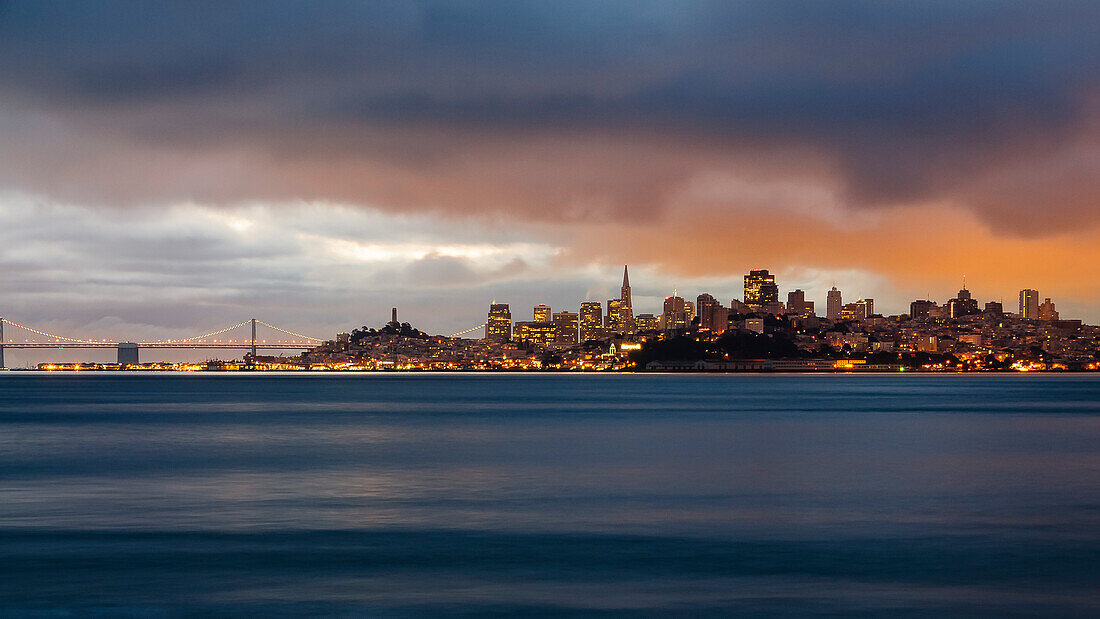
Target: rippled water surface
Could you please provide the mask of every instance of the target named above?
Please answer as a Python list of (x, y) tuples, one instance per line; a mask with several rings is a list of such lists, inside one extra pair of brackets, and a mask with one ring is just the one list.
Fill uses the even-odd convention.
[(591, 615), (1096, 616), (1100, 609), (1100, 378), (1081, 375), (900, 376), (439, 374), (303, 375), (46, 375), (0, 372), (0, 615), (486, 615)]

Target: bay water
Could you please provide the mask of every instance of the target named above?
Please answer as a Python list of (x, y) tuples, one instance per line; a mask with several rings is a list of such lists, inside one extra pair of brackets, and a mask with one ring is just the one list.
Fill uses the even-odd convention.
[(1100, 616), (1100, 375), (977, 375), (333, 374), (180, 374), (0, 372), (0, 616), (340, 615), (345, 616)]

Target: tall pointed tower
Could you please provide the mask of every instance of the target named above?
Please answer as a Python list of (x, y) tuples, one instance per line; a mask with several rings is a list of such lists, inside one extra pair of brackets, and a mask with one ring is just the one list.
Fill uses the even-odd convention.
[(631, 333), (635, 332), (635, 323), (632, 309), (631, 290), (629, 282), (627, 265), (624, 265), (624, 273), (620, 299), (620, 312), (621, 328), (624, 333)]

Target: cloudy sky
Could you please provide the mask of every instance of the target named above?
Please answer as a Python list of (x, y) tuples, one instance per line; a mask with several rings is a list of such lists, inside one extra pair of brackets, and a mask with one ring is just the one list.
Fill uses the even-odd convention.
[(873, 297), (883, 313), (903, 313), (913, 297), (947, 300), (965, 279), (980, 301), (1002, 299), (1014, 309), (1017, 290), (1029, 286), (1054, 299), (1064, 315), (1100, 322), (1100, 4), (1094, 1), (734, 2), (304, 2), (300, 3), (0, 2), (0, 314), (50, 330), (103, 338), (180, 337), (256, 317), (317, 336), (387, 320), (389, 306), (430, 333), (449, 333), (480, 323), (490, 301), (510, 302), (520, 318), (537, 302), (574, 310), (582, 300), (613, 297), (624, 262), (631, 264), (636, 311), (657, 311), (663, 295), (741, 297), (741, 276), (752, 267), (776, 271), (782, 293), (799, 286), (820, 304), (834, 281), (849, 298)]

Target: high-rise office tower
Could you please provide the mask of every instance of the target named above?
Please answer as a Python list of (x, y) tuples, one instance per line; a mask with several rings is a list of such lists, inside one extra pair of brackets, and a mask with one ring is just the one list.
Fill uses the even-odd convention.
[(526, 322), (518, 321), (514, 323), (512, 339), (517, 342), (524, 342), (542, 346), (546, 346), (556, 341), (556, 328), (553, 322), (529, 321)]
[[(728, 321), (730, 309), (724, 306), (712, 294), (704, 293), (697, 296), (694, 312), (699, 316), (699, 327), (708, 330), (712, 333), (717, 334), (724, 333), (728, 328)], [(685, 302), (685, 310), (688, 309)]]
[(533, 307), (533, 320), (536, 322), (552, 322), (552, 315), (551, 308), (543, 303)]
[(662, 326), (665, 330), (682, 329), (686, 327), (690, 321), (687, 311), (687, 304), (683, 298), (678, 296), (673, 295), (665, 298), (663, 307), (664, 311), (661, 317)]
[(744, 302), (750, 306), (763, 306), (769, 303), (778, 303), (778, 288), (775, 282), (775, 278), (766, 270), (750, 270), (749, 274), (744, 277)]
[(704, 329), (711, 329), (712, 318), (711, 309), (718, 304), (718, 300), (714, 298), (714, 295), (709, 295), (703, 292), (703, 294), (695, 298), (695, 306), (698, 310), (698, 325)]
[(576, 343), (578, 336), (578, 329), (579, 317), (578, 313), (564, 311), (553, 314), (553, 322), (555, 329), (555, 342), (560, 343)]
[(958, 318), (963, 316), (972, 315), (980, 313), (977, 301), (973, 299), (971, 293), (965, 287), (960, 289), (956, 298), (949, 300), (947, 305), (949, 318)]
[(606, 311), (604, 323), (605, 329), (610, 333), (622, 333), (621, 326), (621, 314), (620, 314), (621, 300), (619, 297), (614, 299), (608, 299), (606, 303)]
[(1001, 302), (991, 301), (985, 304), (984, 311), (985, 314), (999, 315), (1003, 314), (1003, 305)]
[(720, 304), (711, 307), (710, 318), (710, 329), (712, 333), (717, 334), (725, 333), (729, 327), (729, 321), (730, 309), (725, 307)]
[(841, 292), (834, 285), (831, 290), (827, 292), (827, 310), (826, 319), (834, 321), (839, 320), (843, 306)]
[(600, 339), (602, 328), (602, 308), (600, 303), (596, 301), (590, 302), (583, 302), (580, 307), (579, 316), (579, 330), (581, 342)]
[(619, 328), (621, 333), (631, 333), (635, 332), (634, 316), (632, 306), (632, 301), (631, 290), (629, 282), (627, 265), (624, 265), (623, 283), (622, 281), (619, 309)]
[(1039, 307), (1039, 291), (1032, 289), (1022, 289), (1019, 294), (1019, 314), (1021, 318), (1033, 320), (1038, 319)]
[(510, 309), (508, 304), (491, 304), (486, 327), (486, 339), (498, 342), (508, 342), (511, 338), (511, 329), (512, 327)]
[(789, 314), (806, 317), (814, 314), (814, 304), (812, 301), (808, 302), (805, 299), (805, 293), (802, 289), (797, 289), (788, 293), (787, 305), (786, 309)]

